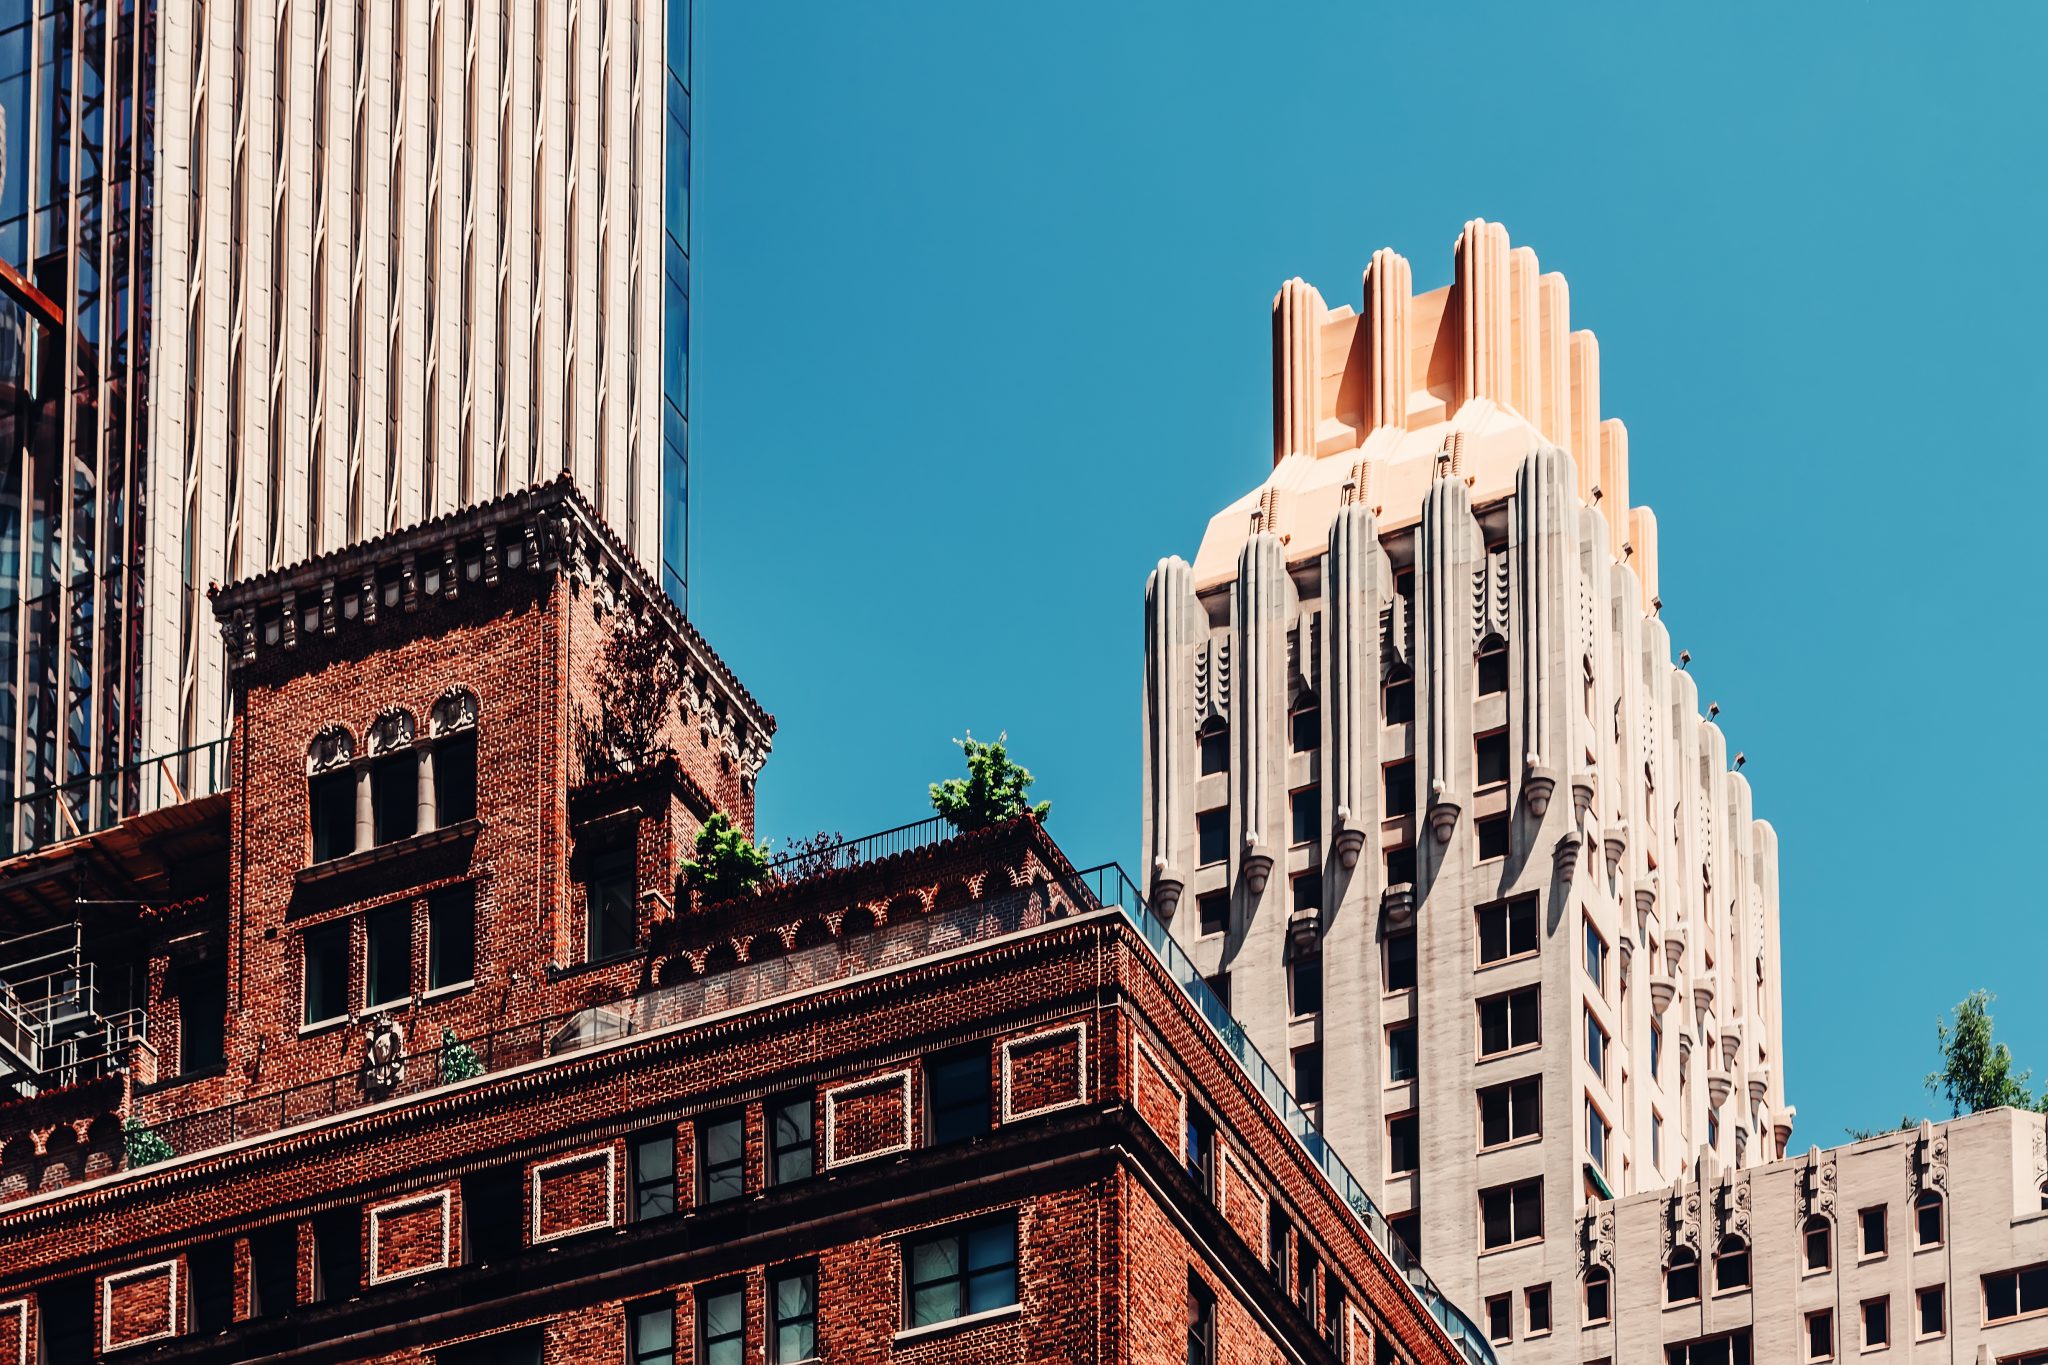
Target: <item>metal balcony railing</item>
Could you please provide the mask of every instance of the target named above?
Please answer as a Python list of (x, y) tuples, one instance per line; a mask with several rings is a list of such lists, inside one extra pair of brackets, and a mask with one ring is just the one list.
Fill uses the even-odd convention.
[(227, 788), (229, 777), (226, 736), (147, 759), (30, 790), (9, 800), (0, 819), (0, 857), (79, 837), (142, 812), (211, 795)]
[(84, 959), (81, 927), (75, 922), (0, 941), (0, 1087), (17, 1094), (27, 1094), (101, 1076), (122, 1063), (129, 1048), (147, 1038), (146, 1015), (133, 1009), (103, 1014), (94, 964)]

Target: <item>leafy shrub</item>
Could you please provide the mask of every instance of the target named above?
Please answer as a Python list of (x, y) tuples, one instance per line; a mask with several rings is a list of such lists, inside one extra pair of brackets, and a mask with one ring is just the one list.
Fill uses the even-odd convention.
[(755, 844), (733, 825), (726, 813), (714, 812), (697, 834), (695, 842), (696, 858), (684, 860), (685, 885), (698, 893), (706, 903), (717, 902), (750, 892), (766, 878), (770, 852), (766, 844)]
[(1027, 813), (1042, 821), (1050, 812), (1050, 801), (1029, 805), (1026, 795), (1035, 779), (1028, 770), (1010, 760), (1006, 746), (1006, 732), (991, 744), (974, 741), (970, 734), (955, 741), (963, 750), (969, 776), (930, 785), (930, 798), (935, 811), (964, 833), (1005, 823)]

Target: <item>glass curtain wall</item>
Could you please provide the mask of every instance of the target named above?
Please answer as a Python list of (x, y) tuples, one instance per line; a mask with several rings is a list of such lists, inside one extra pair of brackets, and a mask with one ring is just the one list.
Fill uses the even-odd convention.
[(665, 157), (663, 360), (662, 455), (662, 549), (664, 589), (687, 612), (688, 490), (689, 259), (691, 140), (691, 29), (694, 0), (669, 0), (666, 6)]

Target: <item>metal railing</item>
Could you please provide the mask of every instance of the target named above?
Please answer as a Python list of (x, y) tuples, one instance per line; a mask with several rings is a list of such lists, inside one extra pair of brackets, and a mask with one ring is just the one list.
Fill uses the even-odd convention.
[(121, 1063), (132, 1046), (147, 1042), (147, 1020), (142, 1010), (130, 1009), (102, 1015), (95, 965), (84, 958), (81, 927), (74, 921), (0, 942), (0, 1093), (28, 1094), (102, 1076)]
[(128, 816), (224, 791), (230, 779), (226, 736), (143, 760), (37, 788), (11, 798), (0, 823), (0, 855), (15, 853), (78, 837), (113, 824)]
[(799, 847), (769, 862), (769, 877), (773, 882), (799, 882), (824, 873), (849, 868), (936, 844), (961, 833), (946, 817), (933, 817), (874, 834), (817, 847)]

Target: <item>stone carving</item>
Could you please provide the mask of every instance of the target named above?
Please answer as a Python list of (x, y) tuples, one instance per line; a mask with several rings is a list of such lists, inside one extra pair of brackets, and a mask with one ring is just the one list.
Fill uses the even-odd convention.
[(1667, 1215), (1663, 1230), (1664, 1257), (1667, 1264), (1672, 1253), (1681, 1248), (1689, 1249), (1697, 1255), (1700, 1251), (1701, 1235), (1701, 1195), (1699, 1186), (1681, 1180), (1672, 1190), (1666, 1206)]
[(1579, 1270), (1582, 1275), (1597, 1265), (1612, 1271), (1615, 1259), (1615, 1226), (1612, 1204), (1602, 1208), (1589, 1208), (1581, 1220), (1579, 1248)]
[(396, 706), (389, 706), (380, 712), (366, 733), (366, 752), (372, 755), (388, 753), (408, 747), (414, 742), (416, 731), (414, 719), (408, 711)]
[(464, 687), (453, 687), (444, 692), (437, 701), (430, 716), (430, 734), (437, 736), (475, 727), (478, 721), (478, 703), (474, 693)]
[(1746, 1176), (1732, 1179), (1722, 1187), (1720, 1203), (1720, 1233), (1723, 1238), (1733, 1236), (1748, 1242), (1751, 1236), (1751, 1197), (1750, 1182)]
[(365, 1049), (362, 1067), (362, 1082), (365, 1092), (380, 1098), (390, 1094), (405, 1080), (406, 1062), (403, 1031), (390, 1015), (381, 1014), (370, 1020), (365, 1030)]
[(1802, 1228), (1808, 1219), (1817, 1214), (1833, 1219), (1838, 1185), (1836, 1162), (1833, 1152), (1823, 1154), (1816, 1148), (1809, 1152), (1798, 1186), (1795, 1202), (1795, 1222)]
[(307, 769), (309, 775), (344, 767), (352, 761), (354, 756), (354, 741), (347, 728), (337, 723), (324, 727), (314, 738), (308, 748)]
[(1948, 1193), (1948, 1139), (1946, 1129), (1934, 1130), (1930, 1122), (1923, 1120), (1915, 1140), (1907, 1148), (1907, 1181), (1909, 1198), (1916, 1198), (1924, 1192), (1934, 1192), (1946, 1197)]

